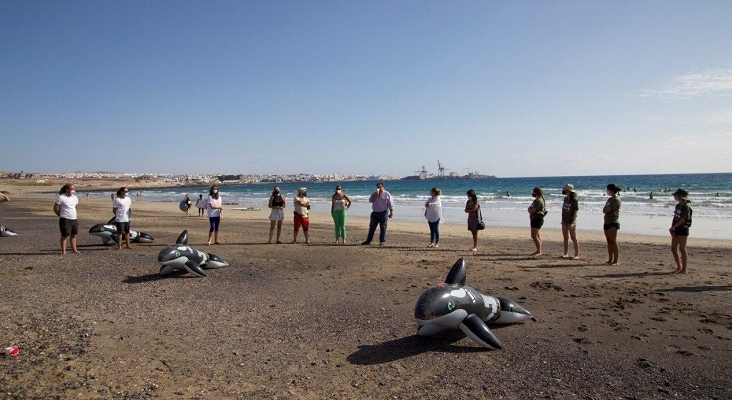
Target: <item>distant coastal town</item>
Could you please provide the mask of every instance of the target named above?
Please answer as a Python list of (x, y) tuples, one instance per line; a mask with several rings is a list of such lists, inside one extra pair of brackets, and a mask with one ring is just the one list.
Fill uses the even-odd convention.
[(200, 186), (214, 183), (223, 184), (291, 183), (364, 181), (373, 180), (421, 180), (444, 179), (477, 179), (496, 178), (491, 175), (484, 175), (468, 170), (466, 174), (461, 175), (454, 172), (447, 174), (440, 163), (439, 174), (429, 173), (423, 165), (420, 171), (415, 171), (416, 175), (352, 175), (336, 173), (328, 174), (309, 174), (305, 173), (291, 174), (165, 174), (145, 173), (139, 174), (102, 171), (98, 172), (74, 172), (57, 174), (16, 172), (0, 172), (0, 179), (23, 181), (27, 184), (35, 183), (40, 184), (67, 180), (90, 181), (121, 181), (128, 182), (132, 181), (144, 186)]

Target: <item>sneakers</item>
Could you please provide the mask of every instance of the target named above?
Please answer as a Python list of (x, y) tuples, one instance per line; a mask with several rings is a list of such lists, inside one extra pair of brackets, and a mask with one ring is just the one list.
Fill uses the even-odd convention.
[(369, 245), (372, 243), (368, 241), (365, 241), (360, 244), (362, 245)]

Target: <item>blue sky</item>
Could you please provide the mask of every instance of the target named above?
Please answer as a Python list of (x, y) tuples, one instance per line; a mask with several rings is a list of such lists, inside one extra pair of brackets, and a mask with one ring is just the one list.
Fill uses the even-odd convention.
[(424, 166), (437, 173), (437, 160), (460, 175), (469, 170), (503, 177), (706, 172), (732, 172), (732, 2), (728, 1), (216, 1), (0, 1), (0, 171), (31, 172), (111, 171), (141, 173), (285, 173), (408, 175)]

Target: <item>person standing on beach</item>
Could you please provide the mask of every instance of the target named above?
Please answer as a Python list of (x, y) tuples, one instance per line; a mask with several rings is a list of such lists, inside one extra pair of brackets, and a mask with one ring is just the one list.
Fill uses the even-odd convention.
[(189, 211), (192, 206), (192, 202), (188, 194), (187, 193), (184, 197), (183, 201), (184, 201), (186, 205), (185, 214), (187, 216), (189, 216)]
[(575, 260), (579, 260), (579, 244), (576, 235), (576, 225), (577, 213), (579, 209), (577, 194), (572, 184), (566, 184), (562, 189), (562, 193), (565, 197), (563, 202), (561, 220), (564, 250), (562, 258), (570, 258), (568, 252), (569, 249), (568, 244), (570, 236), (573, 243), (574, 249), (574, 257), (571, 257)]
[(67, 238), (69, 238), (73, 253), (79, 254), (80, 253), (77, 249), (77, 243), (76, 236), (78, 233), (77, 206), (79, 201), (75, 193), (75, 188), (73, 184), (67, 183), (60, 190), (55, 202), (53, 210), (59, 218), (59, 227), (61, 235), (60, 242), (62, 256), (66, 254), (66, 244)]
[(293, 239), (292, 244), (297, 243), (297, 237), (301, 226), (302, 228), (305, 239), (305, 243), (309, 245), (309, 238), (308, 234), (309, 228), (309, 217), (310, 201), (307, 197), (307, 189), (303, 187), (298, 190), (298, 193), (294, 200), (294, 226)]
[(219, 228), (223, 210), (222, 199), (218, 190), (218, 185), (214, 184), (210, 188), (208, 197), (206, 201), (207, 214), (210, 222), (210, 227), (207, 245), (211, 245), (213, 236), (213, 244), (219, 244), (218, 237)]
[(435, 187), (430, 190), (430, 197), (425, 204), (425, 216), (428, 222), (430, 233), (431, 244), (427, 247), (439, 247), (439, 224), (443, 218), (442, 214), (441, 197), (442, 192), (441, 189)]
[(342, 187), (338, 184), (335, 188), (335, 192), (332, 196), (331, 214), (335, 225), (335, 236), (336, 238), (335, 243), (346, 243), (346, 212), (350, 207), (352, 203), (351, 199), (347, 195), (342, 192)]
[(284, 218), (284, 209), (286, 206), (286, 200), (282, 195), (279, 187), (275, 186), (268, 202), (268, 206), (271, 210), (270, 217), (271, 225), (270, 227), (268, 244), (272, 243), (275, 225), (277, 229), (276, 239), (276, 243), (283, 243), (280, 241), (282, 225)]
[(540, 234), (540, 230), (543, 225), (546, 212), (545, 200), (542, 189), (538, 187), (535, 187), (532, 192), (532, 196), (535, 199), (527, 210), (530, 217), (531, 237), (535, 245), (536, 251), (529, 256), (531, 257), (537, 257), (542, 255), (542, 240)]
[(473, 243), (472, 252), (477, 252), (478, 236), (478, 226), (481, 221), (480, 211), (480, 207), (477, 196), (474, 190), (471, 189), (466, 192), (468, 199), (466, 203), (464, 212), (468, 213), (467, 225), (467, 229), (472, 233)]
[(121, 240), (124, 233), (126, 248), (131, 250), (130, 241), (130, 227), (131, 205), (131, 198), (127, 196), (128, 190), (126, 187), (122, 187), (116, 192), (116, 197), (112, 204), (113, 208), (113, 213), (115, 216), (115, 225), (117, 232), (117, 250), (121, 249), (122, 242)]
[(619, 257), (619, 247), (617, 241), (617, 233), (620, 228), (619, 219), (619, 212), (621, 204), (619, 193), (622, 189), (613, 183), (607, 184), (606, 193), (609, 197), (603, 209), (604, 219), (603, 229), (607, 243), (608, 255), (608, 260), (605, 265), (619, 265), (618, 259)]
[(206, 208), (206, 200), (204, 199), (203, 198), (202, 194), (199, 194), (199, 198), (196, 203), (196, 207), (198, 208), (198, 216), (203, 216)]
[(380, 181), (376, 184), (377, 189), (369, 196), (369, 201), (372, 205), (372, 210), (367, 238), (361, 245), (370, 245), (373, 239), (377, 225), (379, 226), (380, 230), (379, 240), (380, 240), (379, 246), (383, 246), (385, 244), (388, 219), (393, 217), (393, 208), (394, 206), (392, 198), (389, 192), (384, 189), (384, 182)]
[(677, 201), (671, 226), (669, 230), (672, 238), (671, 249), (677, 268), (673, 273), (678, 274), (685, 274), (687, 265), (688, 256), (686, 246), (690, 228), (692, 223), (692, 210), (689, 205), (688, 194), (686, 190), (679, 188), (673, 194), (674, 199)]

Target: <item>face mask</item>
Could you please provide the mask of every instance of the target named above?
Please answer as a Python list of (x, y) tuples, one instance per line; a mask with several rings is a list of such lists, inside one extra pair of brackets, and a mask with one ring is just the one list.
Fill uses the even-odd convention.
[(219, 193), (218, 192), (217, 188), (216, 190), (215, 188), (212, 192), (215, 194)]
[(336, 193), (339, 194), (342, 192), (339, 188), (337, 191), (336, 189)]
[(75, 194), (75, 190), (71, 189), (73, 190), (70, 190), (70, 194), (73, 195)]

